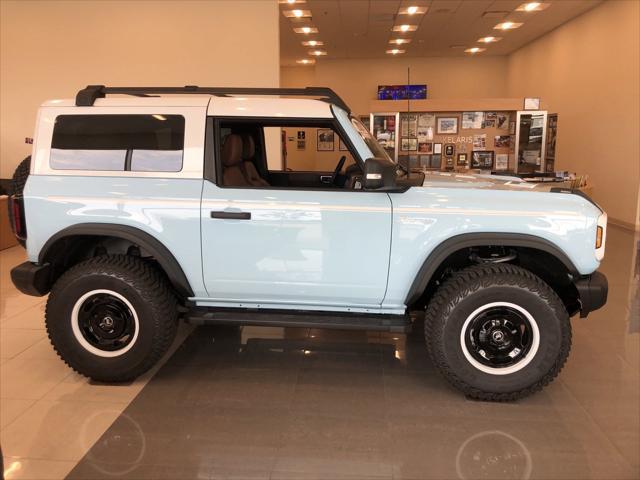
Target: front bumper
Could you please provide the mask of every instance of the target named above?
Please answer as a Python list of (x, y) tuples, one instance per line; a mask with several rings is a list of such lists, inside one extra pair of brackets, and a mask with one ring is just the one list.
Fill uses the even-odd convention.
[(33, 296), (41, 296), (45, 295), (50, 291), (51, 283), (51, 269), (49, 264), (40, 265), (30, 262), (25, 262), (11, 269), (11, 279), (16, 288), (22, 293)]
[(590, 275), (579, 279), (574, 283), (579, 295), (580, 305), (580, 317), (584, 318), (591, 312), (600, 308), (606, 303), (608, 294), (608, 282), (605, 275), (597, 271)]

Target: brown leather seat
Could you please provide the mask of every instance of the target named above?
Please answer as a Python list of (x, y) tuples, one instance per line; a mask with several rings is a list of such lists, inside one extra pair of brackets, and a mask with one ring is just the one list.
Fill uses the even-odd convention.
[(222, 148), (223, 181), (224, 186), (240, 187), (245, 186), (250, 186), (244, 173), (243, 156), (243, 145), (242, 136), (235, 134), (230, 134), (225, 139)]
[(243, 167), (246, 179), (251, 186), (270, 186), (270, 184), (260, 176), (254, 164), (255, 154), (255, 143), (253, 137), (247, 133), (242, 136), (243, 150)]

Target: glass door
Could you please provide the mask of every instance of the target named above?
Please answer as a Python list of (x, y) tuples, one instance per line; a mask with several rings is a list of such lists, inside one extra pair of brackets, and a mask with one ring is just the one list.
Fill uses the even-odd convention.
[(370, 131), (387, 153), (392, 160), (397, 163), (398, 159), (398, 144), (397, 140), (398, 136), (399, 118), (399, 112), (393, 113), (372, 113), (370, 116)]
[(547, 111), (517, 111), (516, 134), (516, 173), (523, 174), (541, 173), (545, 172), (545, 151), (546, 145)]

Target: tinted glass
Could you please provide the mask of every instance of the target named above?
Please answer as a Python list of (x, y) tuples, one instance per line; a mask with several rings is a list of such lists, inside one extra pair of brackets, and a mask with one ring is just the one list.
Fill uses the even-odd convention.
[(56, 118), (51, 146), (50, 165), (52, 169), (63, 169), (118, 171), (130, 170), (137, 171), (152, 171), (175, 172), (181, 170), (184, 145), (184, 117), (177, 115), (157, 115), (63, 115)]

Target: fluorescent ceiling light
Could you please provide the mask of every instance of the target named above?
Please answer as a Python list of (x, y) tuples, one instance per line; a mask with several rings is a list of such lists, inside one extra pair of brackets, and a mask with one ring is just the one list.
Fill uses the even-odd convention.
[(311, 17), (311, 11), (309, 10), (304, 10), (297, 9), (293, 10), (285, 10), (283, 11), (283, 15), (288, 18), (306, 18)]
[(411, 39), (399, 38), (395, 39), (393, 39), (389, 40), (389, 43), (398, 45), (407, 44), (411, 42)]
[(392, 30), (396, 32), (412, 32), (417, 30), (417, 26), (415, 25), (404, 24), (402, 25), (398, 25), (394, 26)]
[(425, 14), (427, 11), (427, 7), (413, 6), (409, 6), (399, 10), (399, 14), (404, 15), (408, 15)]
[(471, 54), (479, 53), (486, 50), (485, 48), (476, 47), (472, 47), (465, 50), (466, 53), (473, 53)]
[(388, 49), (390, 50), (386, 50), (386, 52), (387, 54), (396, 55), (405, 53), (405, 50), (401, 49)]
[(479, 39), (478, 38), (478, 42), (483, 43), (494, 43), (500, 41), (502, 38), (503, 37), (487, 36)]
[(504, 31), (518, 28), (523, 25), (523, 23), (519, 23), (508, 21), (497, 24), (493, 29), (506, 30)]
[(305, 41), (301, 42), (303, 46), (312, 47), (323, 46), (324, 44), (324, 42), (315, 40), (311, 40), (309, 41)]
[(306, 26), (302, 27), (297, 27), (293, 29), (295, 33), (304, 34), (318, 33), (318, 29), (315, 27)]
[(315, 64), (315, 59), (298, 59), (300, 60), (296, 60), (296, 63), (304, 65), (311, 65)]
[(315, 49), (317, 50), (312, 50), (308, 51), (309, 56), (310, 55), (317, 56), (323, 56), (327, 55), (327, 52), (325, 50)]
[(540, 11), (546, 9), (549, 5), (549, 3), (535, 2), (529, 2), (521, 5), (515, 10), (518, 11), (531, 12)]

